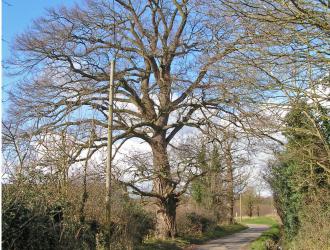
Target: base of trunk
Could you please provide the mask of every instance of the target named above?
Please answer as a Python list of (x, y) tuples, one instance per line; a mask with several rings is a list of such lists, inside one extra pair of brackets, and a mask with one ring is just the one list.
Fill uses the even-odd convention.
[(161, 239), (172, 238), (176, 237), (177, 235), (176, 220), (176, 215), (177, 199), (174, 195), (169, 197), (164, 201), (166, 202), (160, 202), (158, 205), (157, 213), (156, 218), (156, 237)]

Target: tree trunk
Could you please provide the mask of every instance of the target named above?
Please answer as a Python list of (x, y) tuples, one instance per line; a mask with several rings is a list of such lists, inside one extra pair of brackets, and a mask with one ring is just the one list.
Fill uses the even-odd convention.
[(257, 208), (257, 215), (259, 218), (260, 214), (260, 207), (258, 203)]
[(235, 204), (234, 196), (233, 192), (232, 192), (230, 200), (229, 209), (229, 224), (234, 224), (234, 202)]
[(227, 183), (227, 190), (228, 218), (228, 222), (229, 224), (233, 224), (234, 222), (234, 206), (235, 202), (234, 191), (234, 185), (233, 164), (231, 152), (230, 147), (230, 145), (228, 145), (227, 150), (227, 154), (226, 158), (227, 158)]
[(228, 198), (227, 204), (228, 214), (227, 212), (228, 224), (234, 224), (234, 202), (235, 204), (234, 194), (231, 188), (229, 186), (227, 193), (227, 200)]
[(176, 222), (176, 210), (178, 199), (174, 196), (176, 195), (172, 194), (164, 200), (157, 203), (158, 206), (156, 218), (156, 236), (161, 239), (172, 238), (176, 237), (177, 233)]
[(248, 210), (248, 216), (251, 217), (253, 216), (253, 204), (251, 200), (248, 200), (247, 206)]
[(153, 155), (153, 164), (155, 173), (155, 177), (153, 181), (153, 191), (160, 196), (157, 201), (157, 205), (156, 228), (156, 237), (163, 239), (176, 236), (176, 209), (178, 201), (178, 198), (174, 192), (175, 187), (173, 182), (171, 178), (170, 167), (167, 151), (167, 145), (165, 137), (165, 134), (159, 134), (154, 136), (151, 144)]

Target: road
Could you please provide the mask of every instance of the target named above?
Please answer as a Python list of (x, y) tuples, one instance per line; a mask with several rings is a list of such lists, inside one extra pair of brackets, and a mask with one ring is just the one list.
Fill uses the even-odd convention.
[(262, 232), (268, 229), (269, 227), (265, 225), (261, 225), (249, 224), (247, 225), (249, 228), (242, 231), (225, 237), (210, 241), (203, 245), (197, 246), (192, 249), (197, 250), (243, 250), (248, 249), (248, 247), (249, 243), (260, 236)]

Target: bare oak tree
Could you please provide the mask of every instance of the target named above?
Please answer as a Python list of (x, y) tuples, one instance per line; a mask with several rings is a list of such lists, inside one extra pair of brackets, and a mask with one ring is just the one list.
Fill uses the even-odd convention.
[(227, 88), (224, 74), (214, 75), (228, 68), (229, 58), (251, 41), (246, 40), (244, 27), (238, 27), (236, 21), (225, 16), (215, 15), (207, 3), (195, 1), (161, 1), (157, 0), (133, 1), (117, 0), (115, 6), (106, 1), (89, 1), (81, 7), (53, 9), (47, 11), (47, 17), (36, 20), (31, 28), (17, 38), (14, 48), (15, 55), (10, 63), (22, 77), (16, 91), (11, 94), (13, 103), (11, 113), (26, 122), (26, 126), (33, 124), (37, 126), (33, 134), (60, 130), (68, 128), (73, 129), (86, 124), (94, 124), (98, 132), (90, 147), (88, 139), (79, 143), (81, 149), (90, 148), (90, 156), (106, 146), (109, 67), (111, 59), (116, 57), (114, 120), (114, 143), (122, 143), (131, 138), (138, 138), (150, 145), (152, 162), (152, 190), (144, 190), (128, 180), (127, 185), (141, 195), (155, 199), (158, 207), (157, 216), (157, 233), (159, 237), (174, 237), (176, 233), (175, 216), (180, 196), (184, 193), (195, 175), (186, 179), (184, 184), (173, 177), (177, 173), (171, 164), (168, 154), (168, 146), (176, 135), (186, 126), (199, 128), (211, 122), (211, 117), (229, 113), (237, 114), (245, 108), (238, 105), (241, 100), (233, 98), (243, 87), (237, 85), (237, 81), (231, 77), (228, 82), (236, 81), (235, 91), (230, 92), (231, 84)]

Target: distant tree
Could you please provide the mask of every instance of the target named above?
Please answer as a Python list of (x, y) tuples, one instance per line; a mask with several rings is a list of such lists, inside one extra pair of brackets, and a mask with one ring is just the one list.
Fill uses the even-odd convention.
[[(208, 184), (206, 178), (208, 177), (201, 177), (192, 182), (192, 186), (191, 190), (192, 196), (196, 203), (200, 205), (206, 202), (204, 201), (209, 199), (206, 197), (208, 196), (207, 187), (208, 189)], [(202, 148), (201, 148), (197, 158), (200, 163), (202, 163), (200, 167), (202, 171), (208, 171), (208, 167), (209, 163), (206, 159), (207, 158), (205, 145), (202, 145)]]
[(237, 194), (241, 192), (242, 187), (244, 187), (246, 183), (246, 179), (248, 175), (246, 171), (242, 171), (242, 167), (246, 165), (248, 161), (247, 157), (242, 155), (241, 151), (242, 149), (241, 142), (237, 138), (237, 136), (234, 131), (226, 130), (222, 132), (223, 138), (219, 144), (221, 149), (222, 155), (222, 162), (224, 174), (224, 178), (225, 202), (226, 218), (229, 224), (234, 224), (234, 210), (235, 202)]
[(225, 202), (224, 199), (225, 195), (224, 182), (224, 172), (221, 163), (220, 153), (218, 148), (216, 144), (215, 144), (207, 148), (203, 144), (198, 155), (198, 161), (203, 164), (199, 164), (200, 171), (204, 172), (205, 174), (192, 182), (191, 189), (192, 198), (196, 201), (195, 202), (201, 206), (214, 212), (218, 220), (220, 220), (219, 212), (223, 207)]
[(248, 187), (244, 192), (242, 196), (243, 196), (243, 204), (245, 207), (246, 212), (249, 217), (252, 217), (255, 211), (257, 202), (257, 199), (254, 187)]
[(242, 169), (247, 163), (247, 159), (239, 152), (241, 149), (234, 134), (227, 132), (220, 135), (219, 133), (217, 138), (210, 139), (211, 143), (202, 146), (198, 155), (198, 160), (204, 163), (198, 165), (201, 171), (203, 171), (205, 174), (192, 182), (191, 189), (192, 196), (196, 203), (203, 207), (213, 211), (219, 221), (223, 222), (225, 221), (230, 224), (234, 223), (234, 206), (237, 195), (246, 184), (247, 173), (242, 171)]

